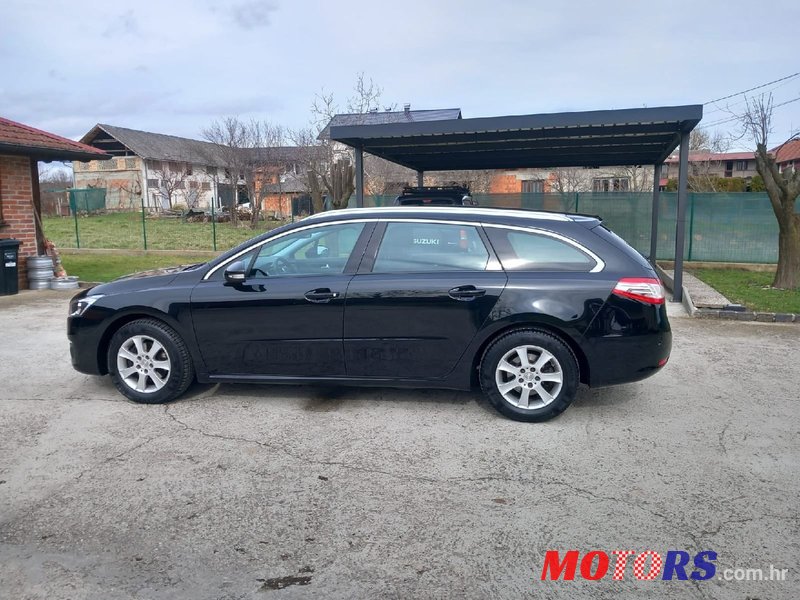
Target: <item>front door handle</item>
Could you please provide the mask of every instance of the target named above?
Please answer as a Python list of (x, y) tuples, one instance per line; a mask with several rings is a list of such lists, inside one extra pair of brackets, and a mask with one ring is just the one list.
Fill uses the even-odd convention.
[(485, 295), (486, 290), (477, 288), (473, 285), (465, 285), (453, 288), (449, 290), (448, 295), (455, 300), (468, 301)]
[(326, 303), (338, 297), (340, 293), (331, 291), (329, 288), (316, 288), (318, 289), (311, 290), (305, 293), (305, 298), (309, 301), (315, 303)]

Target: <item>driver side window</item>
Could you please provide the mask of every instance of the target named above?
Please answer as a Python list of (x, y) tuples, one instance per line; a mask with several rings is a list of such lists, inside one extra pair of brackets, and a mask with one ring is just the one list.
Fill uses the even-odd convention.
[(345, 223), (309, 229), (289, 234), (263, 244), (250, 267), (249, 277), (275, 277), (322, 274), (339, 274), (343, 272), (358, 239), (364, 227), (364, 223)]

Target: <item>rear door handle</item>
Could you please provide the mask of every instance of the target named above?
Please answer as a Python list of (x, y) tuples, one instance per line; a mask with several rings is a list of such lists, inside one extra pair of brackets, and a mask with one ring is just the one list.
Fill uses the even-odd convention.
[(305, 298), (309, 301), (315, 303), (326, 303), (338, 297), (340, 293), (331, 291), (329, 288), (316, 288), (318, 289), (311, 290), (305, 293)]
[(485, 295), (486, 290), (477, 288), (473, 285), (465, 285), (453, 288), (449, 290), (448, 295), (455, 300), (468, 301)]

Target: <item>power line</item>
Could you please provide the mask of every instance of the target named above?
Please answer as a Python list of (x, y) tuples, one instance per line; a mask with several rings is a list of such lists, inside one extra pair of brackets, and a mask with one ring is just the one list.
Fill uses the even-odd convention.
[(737, 96), (781, 82), (799, 76), (800, 72), (797, 72), (792, 74), (761, 85), (756, 86), (742, 91), (709, 101), (703, 104), (705, 105), (711, 104), (727, 99)]
[[(740, 119), (739, 115), (731, 117), (709, 123), (702, 125), (699, 129), (711, 127), (726, 124)], [(772, 110), (778, 108), (794, 102), (800, 101), (800, 97), (797, 97), (772, 106)]]

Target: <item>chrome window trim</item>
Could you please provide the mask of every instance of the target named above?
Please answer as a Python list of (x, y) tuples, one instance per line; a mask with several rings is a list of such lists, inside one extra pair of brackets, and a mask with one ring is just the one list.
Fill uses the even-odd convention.
[[(470, 206), (433, 206), (428, 207), (410, 206), (392, 206), (340, 209), (337, 214), (348, 215), (354, 215), (375, 212), (400, 212), (419, 213), (429, 210), (440, 210), (456, 214), (488, 216), (509, 216), (543, 220), (567, 222), (574, 221), (566, 214), (541, 211), (533, 211), (517, 209), (499, 209), (490, 207)], [(316, 215), (307, 218), (313, 219), (319, 217)]]
[(564, 235), (547, 230), (534, 227), (523, 227), (503, 224), (489, 223), (480, 223), (485, 228), (496, 228), (514, 230), (529, 233), (538, 234), (557, 239), (574, 247), (587, 255), (594, 260), (596, 264), (588, 273), (597, 273), (602, 271), (605, 267), (604, 261), (596, 254), (575, 240)]

